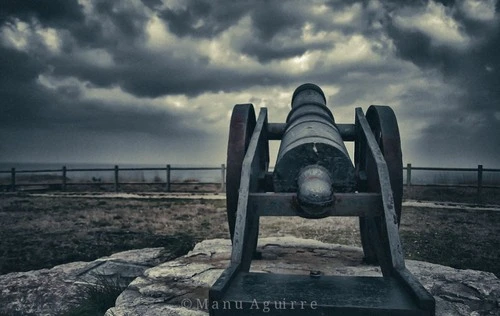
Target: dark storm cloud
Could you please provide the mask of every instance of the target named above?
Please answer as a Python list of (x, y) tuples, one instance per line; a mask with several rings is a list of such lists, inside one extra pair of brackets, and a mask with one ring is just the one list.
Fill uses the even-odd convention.
[(115, 2), (103, 0), (90, 1), (95, 6), (91, 15), (85, 15), (83, 6), (79, 4), (77, 0), (47, 0), (25, 1), (7, 0), (2, 2), (0, 10), (0, 24), (13, 22), (18, 19), (29, 24), (38, 23), (45, 26), (69, 32), (72, 37), (67, 39), (63, 44), (63, 50), (69, 51), (86, 47), (97, 47), (112, 48), (123, 42), (127, 42), (139, 36), (142, 31), (147, 18), (143, 12), (131, 6), (126, 6), (127, 2)]
[(1, 51), (0, 58), (0, 73), (3, 73), (0, 77), (0, 88), (8, 90), (20, 83), (27, 82), (31, 82), (37, 78), (39, 73), (43, 71), (47, 68), (38, 60), (29, 56), (29, 54), (12, 49), (0, 47)]
[(450, 58), (454, 58), (450, 53), (451, 48), (443, 47), (433, 47), (431, 38), (427, 35), (417, 31), (399, 29), (393, 25), (389, 25), (388, 29), (388, 33), (391, 37), (396, 45), (399, 56), (412, 62), (421, 67), (432, 67), (437, 66), (441, 68), (441, 70), (445, 71), (452, 66)]
[(135, 40), (142, 37), (145, 25), (147, 23), (148, 17), (144, 10), (138, 10), (136, 7), (128, 5), (128, 2), (117, 2), (102, 0), (92, 1), (94, 8), (91, 15), (87, 15), (83, 23), (73, 23), (67, 25), (67, 30), (71, 33), (73, 41), (70, 42), (72, 45), (71, 49), (78, 50), (85, 47), (98, 48), (102, 48), (112, 53), (116, 50), (125, 47), (133, 48), (135, 44)]
[(67, 113), (59, 118), (59, 122), (73, 128), (77, 128), (83, 130), (88, 130), (120, 133), (124, 131), (128, 133), (143, 133), (166, 138), (191, 137), (203, 137), (203, 131), (194, 126), (188, 126), (182, 121), (190, 117), (180, 114), (174, 114), (164, 110), (145, 108), (130, 105), (127, 107), (122, 106), (118, 107), (112, 105), (93, 102), (82, 102), (75, 111), (74, 105), (69, 106), (65, 106)]
[(39, 61), (30, 57), (28, 54), (10, 49), (5, 49), (0, 47), (0, 85), (0, 107), (2, 111), (0, 118), (1, 126), (14, 126), (23, 125), (27, 127), (30, 124), (36, 124), (36, 116), (42, 111), (40, 104), (51, 101), (51, 96), (41, 91), (35, 82), (40, 72), (44, 71), (46, 67)]
[[(277, 34), (291, 39), (300, 36), (300, 30), (306, 21), (305, 13), (290, 7), (286, 2), (276, 1), (256, 1), (251, 3), (247, 1), (204, 1), (196, 0), (186, 2), (184, 8), (178, 9), (166, 8), (158, 15), (166, 21), (170, 31), (180, 37), (211, 38), (217, 35), (238, 23), (241, 18), (248, 14), (251, 20), (254, 38), (240, 47), (233, 47), (242, 53), (255, 58), (260, 62), (264, 63), (278, 59), (284, 59), (304, 54), (307, 50), (324, 48), (331, 45), (324, 44), (304, 45), (290, 44), (274, 44), (270, 42)], [(300, 6), (300, 2), (290, 2), (296, 6)]]
[[(83, 23), (64, 23), (60, 26), (70, 31), (73, 37), (62, 44), (67, 54), (46, 59), (53, 69), (52, 75), (63, 77), (73, 76), (99, 87), (110, 87), (118, 85), (128, 92), (141, 97), (155, 97), (171, 94), (183, 94), (195, 96), (208, 91), (237, 91), (256, 85), (262, 85), (288, 83), (292, 79), (271, 71), (255, 73), (210, 66), (207, 58), (202, 56), (188, 57), (169, 57), (162, 54), (149, 52), (134, 41), (143, 37), (142, 32), (147, 18), (143, 13), (128, 6), (120, 6), (108, 1), (95, 1), (93, 15), (87, 17)], [(262, 63), (303, 55), (306, 51), (327, 49), (335, 44), (330, 42), (310, 43), (293, 43), (293, 39), (305, 22), (305, 15), (282, 2), (270, 2), (260, 1), (250, 7), (246, 1), (221, 1), (217, 2), (189, 1), (183, 9), (165, 9), (158, 14), (166, 20), (170, 31), (179, 36), (204, 37), (214, 36), (236, 23), (243, 15), (248, 14), (252, 22), (254, 38), (240, 47), (232, 47)], [(75, 61), (73, 53), (85, 47), (102, 48), (114, 59), (116, 65), (109, 67), (102, 67)], [(291, 40), (287, 42), (268, 42), (278, 35)], [(111, 30), (104, 26), (105, 21), (113, 26)], [(202, 20), (202, 25), (195, 29), (193, 25)], [(344, 7), (337, 4), (335, 8), (340, 9)]]
[(437, 164), (441, 160), (450, 165), (461, 166), (473, 166), (479, 164), (483, 164), (490, 167), (497, 167), (500, 150), (500, 142), (497, 137), (500, 135), (500, 127), (499, 120), (493, 116), (481, 116), (479, 119), (474, 112), (463, 112), (459, 113), (451, 113), (450, 117), (430, 126), (426, 129), (425, 133), (419, 142), (420, 154), (427, 163)]
[(73, 76), (99, 87), (111, 87), (118, 85), (126, 91), (140, 97), (155, 97), (172, 94), (184, 94), (190, 96), (196, 96), (206, 92), (231, 91), (237, 91), (253, 85), (264, 85), (270, 82), (283, 82), (283, 75), (270, 72), (266, 73), (247, 74), (232, 70), (210, 66), (205, 58), (185, 59), (172, 58), (166, 61), (164, 56), (144, 52), (135, 56), (115, 51), (116, 56), (123, 59), (113, 67), (102, 67), (81, 63), (74, 63), (72, 57), (59, 58), (53, 61), (54, 69), (52, 75), (59, 77)]
[(0, 86), (2, 114), (0, 118), (0, 126), (7, 129), (16, 128), (20, 129), (39, 128), (46, 128), (53, 129), (69, 127), (82, 130), (95, 130), (114, 132), (122, 131), (146, 133), (176, 138), (181, 135), (198, 137), (203, 134), (194, 127), (185, 126), (182, 121), (188, 117), (178, 113), (171, 113), (167, 110), (160, 110), (138, 104), (124, 104), (120, 106), (109, 104), (104, 101), (83, 101), (78, 97), (82, 94), (78, 86), (70, 85), (62, 86), (53, 91), (37, 83), (38, 74), (44, 67), (23, 53), (7, 49), (0, 49), (0, 73), (13, 74), (8, 77), (0, 76)]
[(148, 18), (144, 15), (139, 13), (132, 7), (120, 7), (117, 9), (116, 3), (109, 1), (101, 0), (94, 3), (95, 7), (94, 12), (102, 16), (109, 18), (110, 22), (116, 27), (120, 34), (126, 35), (126, 37), (133, 38), (137, 37), (142, 33), (144, 24)]
[(324, 43), (302, 44), (277, 44), (273, 45), (261, 43), (262, 42), (254, 41), (256, 42), (245, 43), (241, 49), (241, 52), (247, 55), (255, 58), (262, 63), (266, 63), (274, 60), (278, 60), (287, 59), (293, 57), (301, 56), (308, 51), (313, 50), (320, 50), (324, 49), (329, 48), (334, 44), (330, 43)]
[(287, 33), (292, 34), (298, 31), (305, 22), (302, 15), (298, 12), (287, 8), (285, 2), (275, 1), (269, 2), (261, 2), (259, 6), (251, 13), (252, 22), (258, 38), (264, 41), (269, 41), (275, 36), (280, 33)]
[[(23, 130), (24, 135), (33, 128), (60, 131), (71, 129), (119, 135), (123, 131), (164, 137), (166, 141), (181, 137), (188, 139), (203, 138), (203, 126), (193, 127), (200, 113), (176, 111), (167, 106), (163, 109), (153, 108), (149, 103), (152, 98), (174, 95), (194, 97), (208, 93), (245, 91), (258, 87), (287, 87), (309, 81), (325, 85), (336, 85), (340, 90), (328, 99), (334, 107), (344, 107), (379, 96), (383, 90), (408, 73), (409, 69), (401, 69), (400, 60), (384, 61), (394, 44), (399, 59), (413, 63), (424, 74), (434, 71), (444, 77), (443, 84), (458, 92), (449, 107), (453, 112), (447, 114), (445, 105), (434, 109), (431, 103), (425, 108), (425, 100), (443, 100), (443, 92), (423, 87), (408, 87), (400, 93), (402, 121), (408, 122), (411, 118), (430, 121), (418, 143), (420, 152), (439, 153), (444, 158), (447, 152), (470, 156), (476, 163), (481, 157), (475, 157), (470, 152), (484, 153), (486, 158), (500, 155), (499, 141), (491, 137), (492, 133), (499, 133), (500, 57), (496, 52), (500, 46), (500, 32), (498, 12), (492, 20), (479, 20), (470, 16), (454, 1), (382, 1), (381, 5), (368, 1), (329, 1), (324, 3), (333, 11), (325, 11), (333, 17), (316, 16), (309, 4), (299, 1), (205, 1), (201, 0), (179, 1), (176, 7), (160, 0), (120, 1), (94, 0), (90, 7), (81, 5), (77, 1), (59, 0), (15, 1), (4, 0), (0, 9), (0, 25), (15, 32), (20, 20), (27, 25), (26, 47), (10, 48), (0, 41), (0, 123), (4, 131)], [(431, 35), (413, 27), (402, 28), (394, 19), (400, 15), (404, 22), (430, 5), (446, 5), (446, 12), (470, 41), (468, 48), (458, 48), (452, 45), (437, 45)], [(312, 52), (325, 52), (343, 46), (353, 34), (370, 41), (369, 50), (382, 56), (381, 61), (361, 60), (330, 65), (327, 60), (314, 62), (308, 71), (295, 73), (276, 65), (293, 57), (299, 57)], [(263, 67), (238, 66), (215, 62), (196, 45), (201, 42), (229, 40), (217, 37), (226, 32), (231, 33), (236, 28), (226, 47)], [(87, 100), (82, 86), (107, 89), (119, 88), (136, 101), (121, 101), (115, 104), (108, 100)], [(163, 48), (149, 48), (147, 29), (155, 15), (161, 19), (171, 34)], [(37, 32), (47, 27), (57, 30), (59, 45), (57, 54), (45, 47)], [(313, 33), (337, 31), (339, 42), (327, 39), (301, 40), (305, 25)], [(49, 88), (39, 83), (41, 75), (62, 82), (55, 88)], [(335, 21), (334, 14), (353, 13), (353, 20)], [(205, 122), (222, 120), (218, 118), (204, 118)], [(187, 41), (192, 41), (193, 45), (181, 46)], [(355, 55), (358, 47), (350, 47)], [(471, 149), (463, 154), (464, 146)], [(81, 84), (71, 83), (73, 79)]]
[(68, 23), (81, 22), (84, 17), (81, 7), (76, 0), (41, 0), (29, 1), (7, 0), (2, 0), (0, 11), (0, 23), (11, 17), (16, 17), (29, 22), (33, 17), (41, 22), (53, 25), (63, 23)]
[[(440, 46), (433, 43), (429, 35), (415, 30), (407, 30), (399, 28), (389, 20), (388, 33), (393, 39), (400, 57), (410, 61), (423, 69), (438, 69), (444, 76), (446, 81), (455, 85), (463, 95), (459, 98), (456, 104), (450, 104), (450, 113), (433, 113), (443, 118), (426, 128), (420, 140), (420, 147), (427, 156), (445, 156), (447, 152), (462, 162), (486, 160), (490, 163), (496, 163), (496, 159), (500, 154), (500, 139), (495, 135), (500, 135), (500, 122), (499, 118), (500, 102), (500, 77), (498, 73), (500, 69), (500, 55), (495, 53), (500, 46), (500, 30), (498, 17), (489, 21), (480, 21), (470, 18), (459, 9), (454, 1), (442, 1), (451, 11), (450, 15), (461, 25), (461, 29), (471, 42), (469, 47), (465, 49), (444, 45)], [(428, 113), (432, 113), (432, 104), (430, 104)], [(499, 7), (497, 2), (496, 7), (496, 13)]]
[[(0, 45), (0, 130), (2, 146), (0, 157), (4, 160), (20, 159), (25, 161), (41, 159), (57, 159), (66, 152), (68, 158), (77, 161), (92, 160), (95, 156), (102, 161), (106, 159), (106, 147), (112, 152), (120, 150), (116, 140), (120, 138), (132, 139), (144, 143), (148, 143), (141, 135), (148, 135), (148, 139), (156, 140), (155, 147), (162, 143), (175, 143), (180, 138), (197, 143), (205, 138), (205, 132), (198, 127), (189, 124), (190, 116), (164, 108), (164, 109), (153, 108), (147, 104), (133, 104), (127, 103), (113, 104), (105, 100), (90, 101), (81, 98), (82, 92), (79, 86), (69, 83), (51, 89), (39, 83), (40, 75), (50, 75), (61, 71), (67, 65), (72, 65), (74, 73), (67, 71), (67, 77), (79, 77), (78, 70), (96, 70), (83, 64), (76, 68), (78, 61), (70, 54), (66, 55), (52, 56), (43, 49), (33, 50), (38, 44), (28, 37), (28, 52), (6, 47)], [(106, 78), (113, 74), (100, 69), (92, 79), (99, 83), (99, 74), (104, 74)], [(89, 149), (81, 150), (81, 155), (72, 155), (68, 150), (79, 147)], [(100, 150), (105, 154), (93, 156), (94, 144), (99, 144)], [(63, 143), (63, 148), (54, 143), (54, 138)], [(108, 86), (113, 86), (118, 78), (107, 82)], [(123, 72), (133, 77), (137, 71)], [(33, 148), (31, 155), (29, 148)], [(152, 151), (159, 152), (159, 148)], [(156, 155), (161, 156), (161, 152)]]
[[(296, 10), (290, 9), (286, 2), (280, 1), (257, 1), (251, 2), (243, 0), (232, 1), (228, 0), (209, 1), (199, 0), (191, 0), (183, 2), (183, 7), (179, 8), (172, 8), (168, 7), (159, 12), (159, 16), (165, 20), (168, 26), (170, 31), (180, 37), (188, 36), (197, 37), (214, 37), (237, 23), (244, 15), (249, 15), (252, 21), (253, 29), (258, 38), (264, 41), (270, 40), (277, 34), (285, 31), (287, 32), (298, 29), (305, 22), (304, 15)], [(294, 6), (299, 6), (301, 3), (297, 1), (289, 2)]]
[[(195, 96), (208, 91), (231, 91), (240, 90), (251, 85), (259, 85), (282, 81), (282, 77), (278, 74), (269, 73), (247, 74), (218, 67), (209, 67), (207, 58), (202, 56), (188, 57), (169, 57), (162, 53), (153, 53), (143, 48), (144, 28), (148, 17), (142, 12), (126, 5), (118, 6), (116, 2), (102, 1), (93, 1), (94, 9), (92, 15), (86, 17), (82, 24), (67, 20), (61, 21), (54, 21), (49, 24), (70, 32), (73, 38), (64, 38), (62, 45), (65, 54), (45, 58), (53, 70), (52, 75), (61, 77), (72, 76), (88, 82), (98, 87), (110, 87), (118, 85), (128, 92), (141, 97), (155, 97), (171, 94), (183, 94)], [(214, 36), (238, 21), (248, 10), (249, 4), (245, 1), (211, 3), (200, 1), (187, 2), (187, 8), (179, 11), (166, 9), (158, 14), (168, 22), (169, 29), (179, 36), (189, 35), (195, 37)], [(116, 61), (113, 67), (101, 67), (86, 63), (75, 62), (75, 54), (83, 48), (102, 48)], [(261, 45), (255, 45), (261, 49), (248, 51), (250, 55), (262, 53), (257, 57), (262, 60), (300, 54), (305, 51), (306, 47), (295, 47), (266, 49)], [(200, 19), (204, 22), (203, 27), (196, 29), (189, 28), (190, 23), (196, 23)], [(36, 10), (31, 16), (38, 16)]]
[(141, 0), (142, 3), (146, 6), (151, 9), (154, 9), (162, 5), (163, 3), (163, 1), (161, 0)]
[[(2, 115), (0, 121), (4, 135), (38, 129), (58, 131), (63, 134), (70, 130), (74, 133), (90, 131), (105, 133), (144, 133), (160, 137), (166, 142), (179, 138), (203, 140), (206, 133), (202, 127), (189, 124), (193, 117), (164, 109), (152, 109), (146, 104), (107, 104), (106, 100), (89, 102), (81, 99), (80, 87), (69, 84), (50, 89), (40, 84), (38, 80), (40, 75), (48, 75), (57, 78), (77, 78), (93, 87), (110, 88), (120, 86), (123, 90), (140, 97), (154, 97), (172, 94), (198, 95), (204, 92), (243, 89), (254, 84), (279, 81), (277, 76), (271, 73), (245, 76), (233, 71), (207, 66), (207, 61), (204, 57), (194, 59), (166, 58), (160, 53), (151, 53), (139, 46), (133, 46), (134, 39), (142, 39), (146, 15), (126, 6), (115, 8), (106, 1), (95, 1), (92, 15), (81, 18), (81, 6), (75, 6), (68, 10), (71, 15), (67, 16), (47, 5), (15, 6), (13, 1), (8, 3), (4, 24), (15, 30), (15, 18), (20, 19), (29, 24), (33, 22), (63, 31), (61, 39), (62, 53), (53, 55), (35, 48), (30, 38), (27, 52), (0, 46), (0, 86)], [(103, 67), (78, 60), (77, 53), (86, 48), (100, 48), (109, 54), (115, 63), (111, 66)], [(231, 14), (231, 9), (214, 14), (216, 18)], [(36, 31), (36, 26), (30, 25), (30, 31)], [(70, 38), (64, 32), (70, 32)]]
[(185, 7), (180, 9), (166, 8), (159, 13), (160, 17), (165, 20), (171, 32), (180, 37), (188, 36), (197, 37), (212, 37), (217, 35), (233, 25), (253, 6), (250, 2), (241, 0), (233, 1), (224, 0), (217, 1), (189, 0), (184, 2)]

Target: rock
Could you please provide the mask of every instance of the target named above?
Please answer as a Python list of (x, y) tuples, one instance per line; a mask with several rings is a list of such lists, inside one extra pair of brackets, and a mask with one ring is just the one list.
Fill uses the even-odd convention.
[[(0, 275), (0, 315), (55, 315), (63, 313), (78, 302), (82, 285), (95, 284), (96, 276), (119, 280), (126, 285), (138, 276), (142, 275), (145, 270), (173, 258), (167, 253), (172, 249), (158, 248), (146, 248), (148, 249), (132, 250), (119, 253), (90, 262), (76, 262), (57, 266), (51, 269), (12, 273)], [(178, 253), (179, 249), (173, 249), (174, 252)], [(185, 249), (184, 254), (189, 250)]]
[[(224, 239), (213, 239), (198, 243), (188, 254), (171, 261), (167, 261), (173, 256), (168, 253), (180, 254), (178, 250), (169, 249), (166, 254), (164, 248), (152, 248), (122, 252), (90, 262), (78, 262), (62, 265), (49, 269), (0, 275), (0, 315), (53, 315), (62, 314), (77, 302), (79, 285), (95, 283), (97, 275), (131, 281), (126, 290), (117, 298), (115, 307), (107, 311), (106, 316), (161, 315), (206, 316), (208, 290), (228, 264), (231, 248), (231, 241)], [(361, 264), (362, 252), (360, 248), (325, 243), (292, 237), (261, 238), (258, 243), (263, 259), (253, 261), (252, 270), (268, 273), (308, 274), (310, 270), (319, 270), (326, 274), (376, 276), (381, 275), (379, 267)], [(406, 265), (436, 299), (436, 315), (500, 315), (500, 280), (491, 273), (471, 270), (461, 270), (430, 263), (407, 260)]]
[[(208, 290), (228, 264), (231, 248), (230, 240), (216, 239), (201, 242), (188, 254), (173, 261), (167, 262), (144, 271), (143, 275), (135, 279), (117, 299), (115, 307), (107, 311), (106, 316), (124, 316), (135, 315), (154, 316), (158, 315), (193, 316), (207, 316)], [(361, 264), (362, 250), (357, 248), (292, 237), (278, 237), (274, 238), (260, 238), (259, 247), (262, 254), (262, 260), (253, 260), (251, 271), (272, 273), (307, 274), (312, 270), (319, 270), (326, 274), (335, 275), (352, 275), (381, 276), (380, 267)], [(492, 273), (469, 270), (461, 270), (430, 263), (408, 260), (406, 264), (408, 268), (421, 282), (424, 286), (436, 299), (436, 315), (459, 315), (500, 315), (500, 280)]]

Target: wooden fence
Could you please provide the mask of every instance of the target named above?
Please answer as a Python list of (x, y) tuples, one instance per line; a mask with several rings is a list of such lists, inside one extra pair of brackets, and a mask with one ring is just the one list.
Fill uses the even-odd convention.
[[(10, 174), (10, 183), (2, 186), (16, 192), (17, 187), (32, 186), (51, 186), (65, 191), (69, 185), (83, 185), (87, 184), (106, 185), (113, 185), (116, 192), (120, 192), (120, 185), (163, 185), (166, 192), (170, 192), (173, 185), (188, 185), (194, 183), (178, 182), (172, 181), (171, 177), (172, 171), (191, 171), (214, 170), (220, 170), (220, 182), (195, 182), (200, 185), (209, 184), (213, 184), (217, 185), (220, 192), (225, 192), (225, 178), (226, 168), (224, 164), (219, 167), (173, 167), (168, 163), (165, 167), (151, 168), (152, 167), (138, 168), (121, 168), (117, 165), (112, 168), (76, 168), (70, 169), (64, 166), (60, 169), (26, 170), (17, 170), (13, 168), (10, 170), (0, 170), (0, 174)], [(448, 168), (426, 167), (415, 167), (409, 163), (402, 169), (406, 171), (406, 179), (405, 183), (406, 187), (417, 186), (456, 187), (471, 187), (476, 188), (479, 197), (483, 188), (500, 188), (500, 184), (494, 185), (485, 185), (483, 182), (483, 176), (484, 172), (500, 172), (500, 169), (483, 168), (483, 164), (475, 168)], [(412, 171), (429, 171), (452, 172), (475, 172), (477, 175), (477, 182), (466, 184), (444, 184), (434, 183), (416, 184), (412, 183)], [(165, 172), (165, 182), (121, 182), (119, 176), (121, 171), (161, 171)], [(114, 172), (114, 182), (85, 183), (79, 182), (67, 182), (67, 175), (72, 172)], [(16, 176), (20, 174), (35, 174), (38, 173), (60, 173), (60, 183), (16, 183)]]
[[(115, 193), (120, 191), (120, 185), (163, 185), (166, 192), (170, 192), (173, 185), (208, 185), (213, 184), (218, 185), (220, 193), (225, 191), (225, 176), (226, 168), (224, 164), (219, 167), (172, 167), (169, 163), (163, 168), (158, 167), (154, 168), (150, 167), (138, 168), (121, 168), (117, 165), (112, 168), (76, 168), (70, 169), (65, 166), (59, 169), (25, 170), (17, 170), (13, 168), (9, 171), (0, 171), (0, 174), (10, 173), (10, 183), (7, 187), (12, 191), (16, 191), (18, 187), (31, 186), (47, 186), (60, 189), (66, 191), (68, 186), (73, 185), (113, 185)], [(172, 181), (172, 171), (183, 171), (220, 170), (220, 182), (194, 182), (186, 181), (182, 182), (176, 181)], [(165, 182), (148, 182), (144, 181), (140, 182), (121, 182), (119, 176), (122, 171), (165, 171)], [(96, 182), (92, 183), (80, 182), (68, 182), (67, 174), (72, 172), (114, 172), (113, 182)], [(28, 183), (24, 183), (20, 184), (16, 182), (16, 176), (20, 174), (55, 173), (61, 173), (61, 182), (57, 183), (52, 182), (48, 183), (44, 182)]]
[(463, 187), (476, 188), (478, 198), (480, 198), (482, 193), (482, 188), (500, 188), (500, 184), (492, 185), (485, 185), (483, 182), (483, 178), (484, 172), (500, 172), (500, 169), (484, 168), (483, 165), (480, 165), (476, 168), (451, 168), (429, 167), (412, 167), (412, 163), (408, 163), (406, 167), (403, 167), (403, 170), (406, 170), (406, 181), (405, 186), (410, 187), (416, 184), (412, 184), (412, 171), (422, 170), (423, 171), (431, 171), (454, 172), (475, 172), (477, 176), (475, 183), (463, 184), (443, 184), (435, 183), (417, 184), (417, 186), (423, 186), (446, 187)]

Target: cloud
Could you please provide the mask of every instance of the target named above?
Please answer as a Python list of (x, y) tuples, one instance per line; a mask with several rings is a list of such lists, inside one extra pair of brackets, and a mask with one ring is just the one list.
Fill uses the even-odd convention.
[(166, 22), (170, 31), (177, 36), (182, 37), (189, 36), (193, 37), (210, 38), (219, 34), (238, 22), (239, 19), (249, 11), (252, 6), (248, 1), (213, 1), (191, 0), (184, 3), (185, 6), (171, 6), (167, 5), (164, 9), (160, 11), (158, 15)]
[(463, 33), (462, 27), (459, 22), (454, 19), (451, 15), (451, 9), (447, 8), (443, 5), (430, 1), (425, 7), (419, 10), (403, 8), (395, 12), (392, 19), (395, 26), (409, 32), (417, 32), (423, 34), (429, 39), (431, 44), (437, 46), (451, 46), (457, 49), (466, 49), (470, 41), (466, 34)]
[[(431, 103), (425, 107), (430, 112), (425, 117), (432, 119), (423, 130), (416, 147), (421, 149), (420, 155), (431, 164), (435, 157), (445, 157), (456, 164), (485, 161), (490, 164), (496, 164), (494, 156), (500, 153), (500, 142), (493, 136), (500, 132), (498, 121), (494, 119), (494, 114), (497, 110), (500, 93), (498, 89), (499, 79), (497, 72), (500, 65), (500, 59), (497, 54), (493, 54), (494, 47), (500, 46), (498, 8), (487, 14), (485, 8), (494, 9), (494, 2), (479, 3), (470, 1), (445, 6), (431, 1), (425, 7), (415, 10), (408, 16), (409, 20), (401, 22), (398, 13), (394, 13), (388, 32), (394, 40), (399, 55), (404, 59), (412, 62), (423, 69), (438, 70), (438, 74), (443, 76), (442, 82), (453, 88), (454, 93), (450, 93), (448, 98), (438, 101), (442, 104)], [(414, 20), (423, 17), (422, 22), (430, 19), (434, 21), (432, 29), (427, 29)], [(432, 100), (424, 94), (421, 100)]]
[(82, 10), (82, 6), (76, 0), (43, 0), (24, 2), (13, 0), (4, 0), (2, 3), (2, 14), (0, 14), (0, 22), (4, 22), (10, 18), (15, 17), (24, 21), (28, 21), (35, 19), (44, 24), (51, 25), (57, 25), (60, 23), (76, 23), (81, 22), (84, 17)]
[(467, 18), (479, 21), (492, 21), (495, 17), (495, 8), (496, 0), (464, 0), (459, 3), (460, 10), (464, 13)]
[[(224, 159), (230, 113), (234, 104), (254, 101), (256, 108), (268, 106), (271, 121), (284, 121), (288, 112), (291, 93), (302, 82), (315, 82), (324, 89), (338, 122), (353, 122), (354, 107), (388, 103), (395, 109), (404, 141), (405, 159), (424, 161), (431, 165), (448, 160), (448, 155), (463, 157), (463, 162), (493, 161), (500, 153), (497, 140), (491, 134), (498, 131), (499, 72), (500, 63), (496, 48), (500, 45), (499, 4), (494, 1), (384, 1), (378, 0), (346, 2), (340, 1), (270, 1), (134, 0), (115, 2), (99, 0), (61, 1), (35, 1), (28, 4), (8, 0), (2, 5), (0, 20), (0, 121), (5, 154), (0, 159), (28, 156), (30, 146), (44, 159), (64, 157), (64, 149), (56, 149), (53, 139), (76, 142), (67, 153), (71, 159), (113, 159), (130, 154), (130, 159), (157, 161), (168, 155), (182, 161), (182, 152), (191, 159)], [(78, 146), (93, 148), (84, 156)], [(126, 145), (126, 139), (131, 141), (138, 150)], [(106, 154), (106, 148), (112, 148), (115, 154)], [(42, 148), (49, 148), (57, 153), (52, 154)], [(140, 152), (151, 152), (150, 158)]]

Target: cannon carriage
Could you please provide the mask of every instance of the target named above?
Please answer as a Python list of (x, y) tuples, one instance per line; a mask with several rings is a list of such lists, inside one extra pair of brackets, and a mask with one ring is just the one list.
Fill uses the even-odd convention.
[[(389, 106), (371, 106), (365, 115), (361, 108), (355, 108), (355, 124), (337, 124), (331, 111), (326, 105), (326, 99), (322, 89), (313, 84), (303, 84), (292, 95), (291, 110), (285, 123), (268, 123), (267, 108), (262, 108), (257, 119), (252, 104), (239, 104), (234, 107), (230, 124), (226, 182), (228, 223), (233, 245), (230, 264), (209, 291), (210, 307), (239, 302), (241, 309), (210, 308), (211, 315), (434, 315), (435, 303), (433, 298), (406, 268), (398, 230), (400, 218), (403, 188), (401, 147), (398, 126), (394, 113)], [(382, 277), (329, 276), (312, 273), (308, 275), (281, 275), (249, 272), (256, 250), (260, 216), (298, 216), (320, 220), (328, 216), (359, 216), (361, 240), (366, 263), (381, 265)], [(252, 308), (252, 304), (272, 301), (296, 302), (303, 301), (316, 302), (315, 307), (273, 309), (266, 311)], [(274, 172), (269, 172), (269, 140), (281, 140)], [(350, 160), (344, 142), (354, 142), (354, 163)]]

